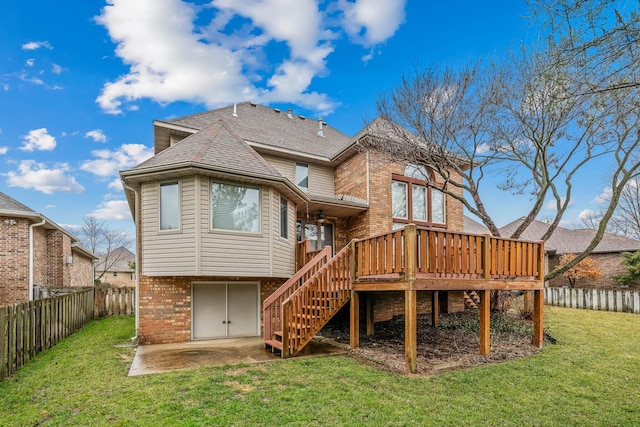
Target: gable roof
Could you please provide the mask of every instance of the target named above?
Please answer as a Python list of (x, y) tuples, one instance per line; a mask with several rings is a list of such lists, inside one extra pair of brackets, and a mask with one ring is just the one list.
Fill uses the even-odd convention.
[[(130, 262), (136, 262), (135, 254), (134, 254), (124, 246), (120, 246), (111, 252), (110, 257), (113, 263), (109, 267), (108, 271), (125, 272), (135, 272), (135, 269), (132, 269), (129, 265)], [(104, 266), (105, 262), (105, 257), (101, 256), (96, 264), (96, 271), (103, 271)]]
[(329, 159), (336, 153), (342, 150), (351, 141), (348, 136), (322, 121), (322, 136), (318, 135), (319, 121), (274, 108), (267, 107), (248, 102), (175, 119), (153, 122), (159, 126), (176, 126), (186, 131), (191, 130), (195, 132), (202, 130), (222, 119), (232, 132), (250, 145), (268, 150), (288, 150)]
[[(545, 243), (545, 251), (554, 251), (559, 254), (572, 253), (578, 253), (584, 250), (588, 245), (596, 234), (596, 230), (590, 229), (575, 229), (573, 230), (561, 227), (557, 227), (553, 234)], [(605, 233), (602, 239), (593, 251), (595, 253), (627, 252), (640, 250), (640, 241), (609, 233)], [(538, 220), (534, 220), (525, 231), (522, 235), (520, 239), (529, 240), (539, 240), (547, 230), (549, 224)], [(504, 226), (499, 229), (503, 236), (508, 237), (523, 221), (523, 217)]]
[(80, 245), (79, 240), (77, 237), (61, 226), (51, 220), (44, 215), (35, 211), (13, 198), (2, 192), (0, 192), (0, 215), (28, 218), (35, 223), (44, 221), (43, 227), (50, 229), (56, 229), (69, 236), (72, 244), (72, 249), (80, 252), (86, 256), (93, 259), (97, 259), (98, 257), (88, 250)]
[(0, 191), (0, 212), (20, 212), (31, 213), (35, 214), (37, 213), (30, 208)]

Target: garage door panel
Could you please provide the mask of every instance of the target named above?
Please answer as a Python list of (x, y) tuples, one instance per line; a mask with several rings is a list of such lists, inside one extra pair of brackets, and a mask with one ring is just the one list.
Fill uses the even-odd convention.
[(226, 284), (193, 284), (193, 338), (198, 339), (217, 338), (226, 336)]
[(229, 323), (229, 336), (249, 336), (260, 335), (257, 329), (258, 293), (256, 284), (237, 284), (231, 283), (228, 285)]

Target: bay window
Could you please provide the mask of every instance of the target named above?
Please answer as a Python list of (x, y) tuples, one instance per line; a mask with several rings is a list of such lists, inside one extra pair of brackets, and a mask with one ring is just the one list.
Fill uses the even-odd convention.
[(260, 189), (257, 187), (216, 182), (212, 183), (212, 228), (215, 229), (239, 231), (258, 233), (260, 230)]
[(174, 230), (180, 229), (179, 218), (180, 205), (179, 200), (179, 183), (176, 181), (172, 182), (160, 183), (159, 190), (159, 227), (161, 231)]

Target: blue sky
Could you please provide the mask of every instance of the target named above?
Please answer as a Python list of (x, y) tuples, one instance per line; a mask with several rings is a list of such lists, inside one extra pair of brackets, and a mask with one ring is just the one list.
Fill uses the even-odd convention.
[[(224, 0), (183, 2), (178, 0), (118, 0), (106, 1), (67, 0), (60, 2), (3, 0), (0, 17), (0, 190), (70, 229), (82, 223), (83, 216), (91, 214), (108, 221), (111, 226), (132, 232), (133, 225), (118, 178), (118, 170), (130, 168), (152, 154), (152, 120), (177, 117), (247, 100), (282, 108), (295, 107), (295, 112), (310, 117), (321, 116), (332, 126), (352, 136), (362, 127), (364, 119), (374, 118), (376, 96), (395, 87), (403, 73), (418, 63), (461, 66), (472, 60), (502, 54), (506, 49), (535, 38), (538, 32), (523, 18), (527, 13), (525, 1), (506, 0), (493, 2), (416, 0)], [(584, 209), (595, 209), (594, 201), (603, 191), (604, 183), (585, 180), (576, 184), (573, 205), (565, 217), (565, 224), (576, 220)], [(485, 194), (497, 223), (502, 225), (524, 214), (528, 200), (509, 196), (509, 209), (505, 209), (505, 194), (497, 190)]]

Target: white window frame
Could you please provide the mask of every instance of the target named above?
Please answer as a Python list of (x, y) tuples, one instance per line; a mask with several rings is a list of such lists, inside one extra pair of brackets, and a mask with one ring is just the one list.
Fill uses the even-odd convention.
[[(181, 180), (170, 180), (158, 182), (157, 189), (157, 228), (160, 233), (177, 233), (182, 231), (182, 199), (181, 195), (182, 189), (182, 185)], [(161, 221), (162, 221), (162, 209), (161, 190), (162, 186), (173, 184), (177, 185), (177, 192), (178, 204), (177, 208), (178, 212), (178, 224), (177, 228), (171, 228), (163, 229)]]
[[(262, 204), (263, 190), (260, 185), (256, 185), (213, 179), (209, 183), (209, 210), (210, 214), (209, 221), (209, 228), (210, 232), (250, 235), (262, 235), (262, 222), (263, 208)], [(253, 231), (237, 230), (233, 229), (217, 228), (214, 227), (214, 210), (213, 212), (214, 195), (213, 188), (214, 184), (219, 184), (254, 189), (258, 190), (258, 231)]]

